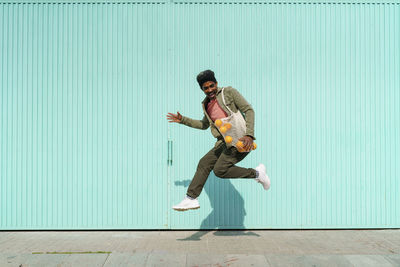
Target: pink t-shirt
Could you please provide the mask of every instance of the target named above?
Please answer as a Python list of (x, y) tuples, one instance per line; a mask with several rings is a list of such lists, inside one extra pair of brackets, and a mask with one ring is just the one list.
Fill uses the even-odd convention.
[(214, 121), (217, 119), (228, 117), (225, 111), (221, 108), (216, 99), (215, 97), (214, 99), (210, 100), (210, 101), (207, 106), (207, 112), (211, 119)]

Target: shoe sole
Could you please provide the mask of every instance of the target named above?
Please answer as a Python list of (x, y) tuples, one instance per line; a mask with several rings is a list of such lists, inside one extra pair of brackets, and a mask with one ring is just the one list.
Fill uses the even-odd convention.
[(268, 188), (265, 188), (263, 181), (262, 183), (261, 180), (258, 178), (256, 178), (257, 181), (262, 184), (264, 190), (266, 191), (270, 189), (271, 183), (269, 178), (267, 174), (264, 172), (264, 173), (266, 176), (265, 183), (268, 184)]
[(177, 211), (182, 211), (193, 210), (201, 208), (199, 207), (201, 206), (193, 208), (182, 209), (178, 209), (172, 208)]
[(267, 190), (263, 185), (264, 189), (265, 191), (266, 189), (266, 191), (270, 189), (271, 183), (269, 178), (268, 175), (266, 179), (268, 186)]

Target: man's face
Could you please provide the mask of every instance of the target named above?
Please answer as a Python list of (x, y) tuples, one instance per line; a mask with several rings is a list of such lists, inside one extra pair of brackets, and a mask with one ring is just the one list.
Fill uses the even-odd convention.
[(212, 81), (206, 81), (208, 82), (203, 83), (202, 88), (203, 92), (211, 99), (214, 99), (216, 97), (217, 87), (218, 83), (216, 83)]

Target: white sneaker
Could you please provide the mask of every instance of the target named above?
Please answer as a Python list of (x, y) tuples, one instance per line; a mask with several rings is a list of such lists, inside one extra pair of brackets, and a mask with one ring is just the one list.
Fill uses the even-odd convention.
[(257, 170), (259, 174), (258, 178), (255, 178), (256, 181), (262, 184), (265, 190), (268, 190), (270, 187), (270, 180), (266, 173), (266, 169), (264, 165), (263, 164), (259, 164), (255, 169)]
[(185, 211), (191, 209), (196, 209), (200, 208), (199, 202), (198, 202), (197, 198), (195, 199), (191, 199), (186, 196), (178, 205), (173, 206), (173, 209), (179, 211)]

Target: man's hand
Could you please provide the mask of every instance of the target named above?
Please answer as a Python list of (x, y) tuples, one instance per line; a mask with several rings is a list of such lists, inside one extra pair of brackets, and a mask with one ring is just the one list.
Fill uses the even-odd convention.
[(170, 123), (174, 122), (177, 123), (181, 123), (182, 119), (182, 115), (178, 112), (176, 113), (178, 114), (168, 113), (167, 118)]
[(244, 145), (243, 146), (244, 150), (246, 151), (250, 151), (252, 148), (253, 142), (253, 138), (249, 136), (243, 136), (243, 137), (238, 140), (241, 141), (242, 141)]

